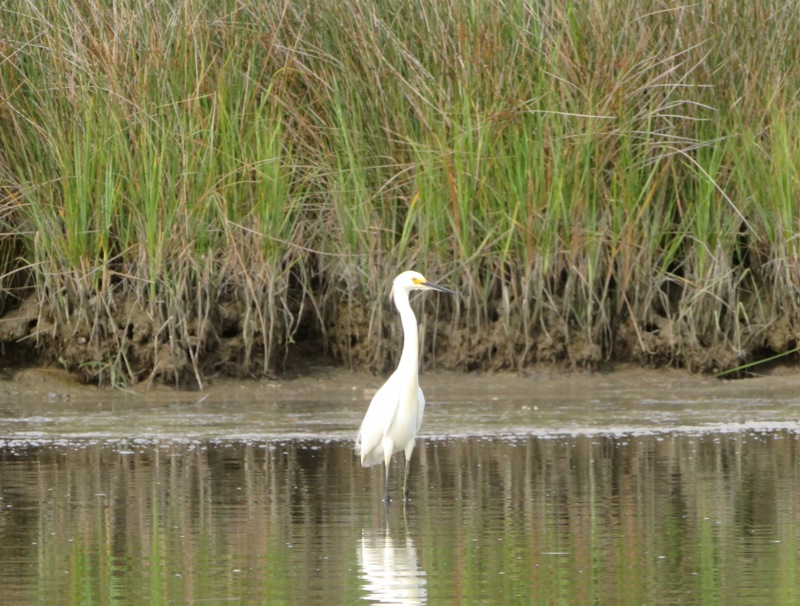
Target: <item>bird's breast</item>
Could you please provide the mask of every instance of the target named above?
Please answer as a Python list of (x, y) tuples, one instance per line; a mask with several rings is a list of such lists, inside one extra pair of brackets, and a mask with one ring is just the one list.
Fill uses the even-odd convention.
[(415, 438), (417, 431), (420, 408), (420, 404), (418, 394), (418, 386), (416, 382), (409, 382), (409, 385), (404, 387), (399, 394), (398, 407), (393, 421), (386, 434), (394, 443), (396, 451), (402, 450), (409, 442)]

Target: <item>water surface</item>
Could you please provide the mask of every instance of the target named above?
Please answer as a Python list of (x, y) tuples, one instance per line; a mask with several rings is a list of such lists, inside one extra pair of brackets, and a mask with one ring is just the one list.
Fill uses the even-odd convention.
[(680, 375), (646, 374), (619, 384), (613, 377), (549, 378), (495, 380), (431, 378), (424, 435), (414, 456), (411, 501), (401, 501), (402, 459), (392, 469), (393, 504), (384, 507), (382, 469), (362, 469), (352, 450), (352, 438), (372, 392), (347, 376), (323, 385), (313, 381), (235, 390), (229, 385), (221, 392), (114, 396), (107, 393), (6, 393), (0, 400), (0, 604), (182, 604), (186, 603), (411, 604), (793, 604), (800, 588), (800, 405), (792, 379), (723, 385)]

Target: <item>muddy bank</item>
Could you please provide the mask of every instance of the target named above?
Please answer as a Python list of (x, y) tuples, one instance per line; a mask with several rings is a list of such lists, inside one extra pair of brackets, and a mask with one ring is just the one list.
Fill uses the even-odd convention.
[[(540, 365), (522, 372), (470, 372), (432, 371), (420, 373), (420, 383), (427, 391), (443, 400), (460, 399), (498, 401), (506, 399), (533, 398), (544, 400), (559, 400), (566, 396), (587, 400), (603, 398), (614, 393), (652, 397), (679, 397), (700, 402), (717, 398), (752, 397), (767, 394), (798, 398), (800, 393), (800, 368), (792, 365), (771, 365), (743, 380), (719, 379), (673, 368), (652, 369), (629, 364), (608, 364), (601, 370), (581, 369), (570, 371), (555, 365)], [(242, 379), (220, 376), (207, 381), (202, 392), (155, 383), (149, 386), (143, 383), (124, 390), (112, 390), (83, 382), (74, 374), (62, 369), (31, 366), (5, 370), (0, 376), (0, 400), (18, 397), (37, 399), (63, 400), (105, 398), (114, 394), (144, 396), (149, 400), (175, 402), (196, 402), (208, 400), (223, 400), (235, 393), (235, 400), (256, 402), (275, 398), (286, 401), (314, 399), (322, 394), (333, 400), (369, 401), (385, 380), (385, 376), (359, 371), (352, 371), (333, 366), (309, 366), (301, 373), (288, 373), (271, 379)]]
[[(234, 297), (221, 299), (201, 317), (190, 310), (179, 320), (143, 305), (137, 297), (114, 296), (100, 306), (95, 298), (68, 318), (55, 318), (52, 310), (32, 296), (0, 318), (0, 344), (4, 369), (40, 366), (64, 369), (83, 382), (122, 386), (165, 384), (193, 389), (220, 378), (261, 378), (313, 374), (316, 367), (335, 366), (384, 374), (396, 364), (402, 336), (396, 314), (385, 300), (374, 310), (352, 298), (327, 304), (317, 315), (297, 313), (297, 321), (290, 328), (285, 323), (286, 314), (271, 314), (270, 322), (253, 320), (255, 312), (247, 303)], [(494, 314), (479, 326), (421, 299), (415, 303), (420, 319), (423, 369), (461, 372), (523, 370), (545, 365), (567, 371), (582, 369), (601, 370), (609, 365), (632, 364), (647, 368), (666, 367), (681, 368), (700, 373), (715, 373), (794, 349), (799, 341), (793, 320), (777, 321), (739, 339), (749, 344), (746, 350), (717, 342), (706, 344), (682, 322), (660, 317), (645, 323), (622, 317), (613, 329), (587, 333), (554, 316), (529, 327), (520, 314)], [(796, 352), (781, 359), (781, 364), (796, 364), (799, 358)], [(749, 376), (750, 370), (732, 376)]]

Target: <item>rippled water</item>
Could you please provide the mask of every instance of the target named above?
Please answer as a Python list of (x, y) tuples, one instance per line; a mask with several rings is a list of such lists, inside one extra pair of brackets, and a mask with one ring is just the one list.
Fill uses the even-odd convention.
[(193, 395), (189, 400), (42, 398), (41, 402), (4, 400), (0, 412), (0, 604), (182, 603), (325, 604), (792, 604), (800, 597), (800, 401), (788, 390), (749, 394), (747, 384), (729, 393), (665, 384), (589, 390), (565, 387), (558, 398), (515, 390), (499, 401), (470, 389), (467, 396), (440, 385), (413, 462), (410, 502), (401, 501), (402, 456), (392, 469), (394, 503), (384, 506), (382, 469), (362, 469), (352, 450), (352, 436), (370, 394), (329, 388), (323, 397), (312, 389), (283, 400), (265, 394), (259, 402)]

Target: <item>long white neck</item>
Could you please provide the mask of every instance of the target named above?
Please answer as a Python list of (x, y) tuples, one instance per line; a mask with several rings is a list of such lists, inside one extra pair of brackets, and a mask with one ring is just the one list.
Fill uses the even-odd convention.
[(412, 375), (416, 381), (418, 374), (418, 332), (417, 321), (409, 302), (409, 292), (403, 289), (399, 289), (394, 292), (394, 298), (395, 304), (401, 318), (404, 336), (404, 342), (401, 357), (397, 368)]

